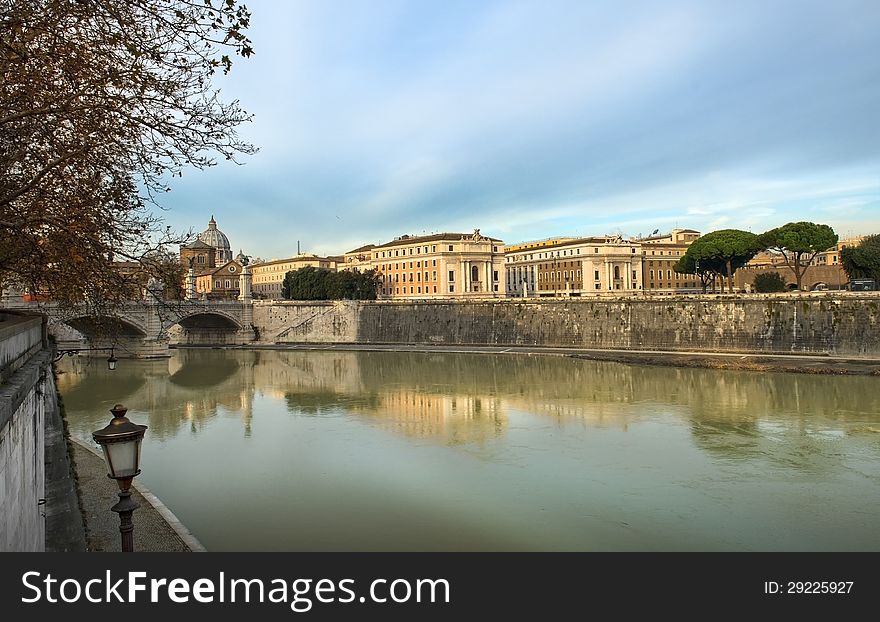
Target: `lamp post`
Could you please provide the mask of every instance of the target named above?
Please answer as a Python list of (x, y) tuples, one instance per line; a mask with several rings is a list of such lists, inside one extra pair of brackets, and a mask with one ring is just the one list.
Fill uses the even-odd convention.
[(116, 369), (118, 361), (114, 355), (115, 348), (111, 347), (107, 348), (98, 348), (89, 348), (67, 349), (57, 350), (54, 358), (54, 362), (58, 362), (66, 355), (70, 357), (81, 352), (90, 351), (103, 351), (110, 350), (110, 355), (107, 360), (108, 368), (111, 372)]
[(117, 403), (111, 411), (113, 418), (107, 426), (93, 433), (93, 438), (102, 448), (108, 469), (108, 477), (116, 480), (120, 489), (118, 501), (110, 510), (119, 514), (122, 552), (133, 552), (133, 535), (132, 512), (140, 506), (131, 497), (130, 489), (133, 478), (140, 473), (139, 465), (141, 442), (148, 426), (135, 424), (125, 417), (127, 410), (123, 405)]

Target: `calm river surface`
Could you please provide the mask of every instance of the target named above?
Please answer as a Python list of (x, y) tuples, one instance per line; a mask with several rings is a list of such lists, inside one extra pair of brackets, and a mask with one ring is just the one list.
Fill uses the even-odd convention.
[(113, 403), (125, 403), (134, 422), (147, 424), (140, 480), (168, 505), (209, 550), (381, 551), (390, 550), (542, 550), (679, 551), (880, 550), (880, 378), (815, 376), (631, 366), (553, 356), (302, 351), (177, 350), (171, 359), (149, 361), (122, 360), (114, 373), (99, 359), (64, 360), (59, 381), (72, 435), (85, 440), (108, 421)]

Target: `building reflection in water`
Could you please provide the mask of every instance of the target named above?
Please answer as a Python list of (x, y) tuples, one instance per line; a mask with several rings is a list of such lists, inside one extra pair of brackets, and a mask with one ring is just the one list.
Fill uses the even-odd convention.
[[(391, 433), (448, 444), (483, 444), (506, 433), (512, 412), (536, 414), (555, 425), (626, 429), (633, 423), (657, 417), (675, 417), (689, 427), (698, 446), (721, 457), (746, 457), (758, 454), (771, 455), (774, 435), (803, 435), (805, 452), (837, 433), (876, 433), (876, 424), (859, 419), (866, 412), (878, 412), (880, 405), (874, 378), (809, 376), (623, 365), (552, 356), (431, 354), (370, 352), (205, 350), (176, 350), (171, 358), (150, 361), (124, 360), (113, 373), (91, 359), (65, 359), (60, 366), (59, 387), (73, 423), (85, 433), (105, 419), (107, 410), (119, 401), (145, 416), (152, 436), (161, 439), (186, 431), (195, 435), (216, 416), (241, 418), (243, 435), (255, 434), (254, 399), (282, 400), (290, 413), (307, 416), (341, 413), (358, 418)], [(849, 422), (844, 431), (834, 422)]]

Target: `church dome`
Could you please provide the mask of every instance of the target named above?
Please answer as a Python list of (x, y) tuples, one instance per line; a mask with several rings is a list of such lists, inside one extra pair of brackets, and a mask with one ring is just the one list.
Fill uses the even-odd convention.
[(217, 228), (216, 222), (212, 216), (208, 225), (208, 229), (198, 235), (196, 238), (213, 247), (217, 250), (217, 261), (218, 265), (223, 262), (228, 261), (232, 259), (232, 255), (230, 243), (226, 235)]

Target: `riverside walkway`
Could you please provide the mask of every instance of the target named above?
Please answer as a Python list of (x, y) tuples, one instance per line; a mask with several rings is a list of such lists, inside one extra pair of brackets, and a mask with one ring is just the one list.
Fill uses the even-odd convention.
[[(108, 478), (104, 460), (97, 452), (80, 441), (71, 439), (86, 533), (87, 551), (119, 552), (121, 544), (118, 515), (109, 510), (118, 499), (116, 483)], [(200, 552), (206, 550), (199, 542), (161, 502), (147, 489), (136, 481), (132, 489), (132, 498), (141, 505), (133, 514), (134, 530), (134, 551), (139, 552)]]

